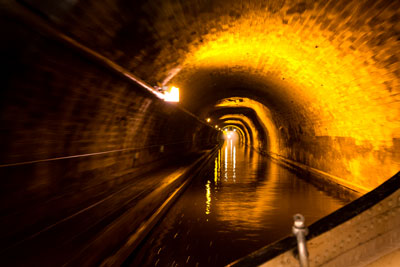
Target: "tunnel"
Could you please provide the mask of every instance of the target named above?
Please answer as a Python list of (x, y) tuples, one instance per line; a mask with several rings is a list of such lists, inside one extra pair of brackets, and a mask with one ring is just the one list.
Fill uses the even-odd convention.
[[(260, 177), (269, 172), (281, 173), (274, 164), (282, 165), (321, 187), (329, 187), (330, 195), (345, 196), (347, 202), (326, 208), (324, 216), (386, 182), (400, 170), (400, 0), (254, 0), (240, 1), (214, 0), (136, 0), (59, 0), (3, 0), (0, 7), (2, 62), (0, 100), (0, 154), (1, 266), (118, 266), (132, 258), (134, 248), (146, 247), (146, 237), (174, 203), (189, 184), (208, 175), (203, 166), (215, 164), (215, 173), (230, 148), (226, 133), (234, 134), (243, 150), (229, 150), (250, 161), (255, 177), (248, 188), (264, 185)], [(179, 102), (168, 102), (165, 96), (172, 87), (179, 88)], [(226, 264), (248, 253), (237, 249)], [(268, 196), (259, 194), (260, 201), (267, 201)], [(267, 160), (264, 167), (253, 162)], [(186, 258), (186, 264), (197, 264)]]

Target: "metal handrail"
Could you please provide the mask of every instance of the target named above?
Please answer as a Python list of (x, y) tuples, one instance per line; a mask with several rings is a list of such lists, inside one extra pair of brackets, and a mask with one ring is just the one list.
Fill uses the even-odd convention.
[(297, 237), (298, 252), (300, 267), (307, 267), (309, 266), (308, 259), (308, 254), (305, 235), (306, 236), (308, 234), (308, 230), (306, 226), (305, 225), (305, 221), (304, 216), (300, 214), (296, 214), (295, 216), (294, 214), (294, 224), (292, 228), (292, 233)]

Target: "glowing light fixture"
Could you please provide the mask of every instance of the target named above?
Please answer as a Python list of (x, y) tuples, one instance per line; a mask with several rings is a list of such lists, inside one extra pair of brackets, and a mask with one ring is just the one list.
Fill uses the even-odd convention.
[(172, 86), (169, 91), (165, 91), (164, 96), (165, 94), (164, 100), (168, 102), (179, 102), (179, 88)]

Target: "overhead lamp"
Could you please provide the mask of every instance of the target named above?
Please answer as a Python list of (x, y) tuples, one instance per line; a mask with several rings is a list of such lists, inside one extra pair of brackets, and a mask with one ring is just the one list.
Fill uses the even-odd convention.
[(172, 86), (169, 90), (164, 92), (164, 100), (168, 102), (179, 102), (179, 88)]

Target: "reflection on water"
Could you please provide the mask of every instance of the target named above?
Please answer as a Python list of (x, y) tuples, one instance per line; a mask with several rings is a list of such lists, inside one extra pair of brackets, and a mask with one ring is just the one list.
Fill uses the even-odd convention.
[(236, 139), (231, 139), (226, 142), (210, 165), (208, 175), (195, 180), (153, 232), (148, 240), (132, 258), (130, 264), (134, 266), (223, 266), (247, 254), (291, 233), (292, 217), (295, 213), (301, 213), (305, 216), (307, 225), (341, 207), (347, 202), (332, 197), (301, 179), (294, 174), (248, 148), (239, 145)]
[(210, 214), (211, 200), (211, 194), (210, 181), (208, 180), (206, 184), (206, 210), (205, 212), (207, 215)]

